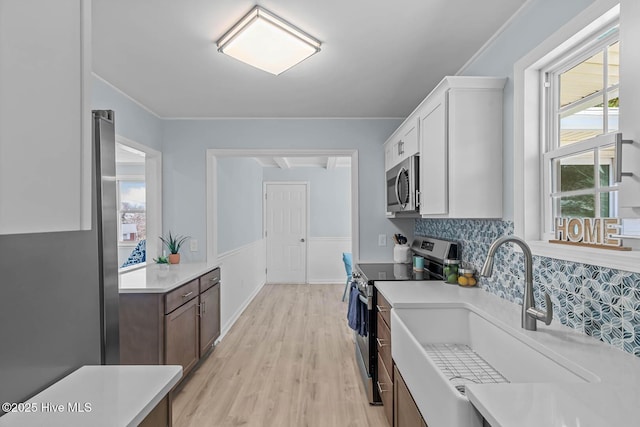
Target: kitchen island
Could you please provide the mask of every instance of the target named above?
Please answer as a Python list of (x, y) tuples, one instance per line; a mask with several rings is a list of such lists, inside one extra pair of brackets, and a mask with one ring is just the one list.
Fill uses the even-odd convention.
[(173, 265), (156, 264), (121, 274), (119, 287), (120, 325), (120, 359), (122, 364), (145, 365), (182, 365), (185, 377), (211, 351), (220, 334), (220, 279), (221, 271), (218, 265), (203, 263), (185, 263)]
[[(538, 325), (538, 331), (527, 331), (521, 328), (521, 307), (477, 288), (466, 288), (432, 281), (428, 282), (376, 282), (377, 289), (392, 306), (392, 310), (458, 307), (468, 308), (480, 314), (500, 328), (517, 336), (535, 351), (540, 351), (560, 364), (576, 366), (588, 372), (585, 382), (539, 382), (492, 384), (469, 384), (466, 388), (466, 397), (486, 421), (493, 427), (575, 426), (588, 427), (636, 425), (640, 416), (640, 359), (563, 325), (556, 319), (549, 326)], [(429, 421), (430, 417), (417, 398), (416, 402), (429, 426), (439, 427)], [(523, 363), (522, 370), (528, 370), (527, 366)], [(394, 360), (396, 348), (392, 346)], [(394, 332), (391, 328), (392, 342)]]

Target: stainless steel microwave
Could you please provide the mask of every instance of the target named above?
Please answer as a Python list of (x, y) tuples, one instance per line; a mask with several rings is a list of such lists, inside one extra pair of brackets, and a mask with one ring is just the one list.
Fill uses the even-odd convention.
[(393, 168), (386, 172), (386, 184), (387, 190), (386, 194), (387, 208), (387, 212), (415, 212), (419, 211), (419, 155), (414, 155), (404, 160)]

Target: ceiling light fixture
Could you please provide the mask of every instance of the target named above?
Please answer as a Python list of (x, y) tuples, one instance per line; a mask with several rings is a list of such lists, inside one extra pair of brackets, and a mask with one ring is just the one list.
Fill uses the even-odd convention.
[(256, 6), (217, 41), (218, 51), (267, 72), (278, 75), (320, 51), (321, 42), (259, 6)]

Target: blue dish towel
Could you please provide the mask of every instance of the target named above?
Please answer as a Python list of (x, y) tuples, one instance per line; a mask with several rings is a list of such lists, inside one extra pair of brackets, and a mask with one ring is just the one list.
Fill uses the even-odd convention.
[(349, 326), (362, 336), (367, 336), (368, 331), (367, 330), (366, 320), (367, 312), (367, 305), (360, 300), (358, 287), (355, 281), (351, 283), (347, 316)]

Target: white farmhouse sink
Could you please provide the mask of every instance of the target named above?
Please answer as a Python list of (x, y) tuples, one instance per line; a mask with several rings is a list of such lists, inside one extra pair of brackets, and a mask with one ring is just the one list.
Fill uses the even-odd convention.
[[(391, 315), (392, 347), (392, 356), (411, 392), (423, 416), (430, 427), (459, 427), (482, 426), (482, 418), (461, 391), (464, 387), (455, 388), (461, 383), (461, 378), (452, 378), (451, 371), (459, 369), (449, 363), (468, 365), (475, 376), (465, 373), (463, 382), (470, 383), (507, 382), (515, 383), (552, 382), (598, 382), (598, 377), (580, 367), (548, 351), (517, 329), (509, 327), (464, 304), (449, 304), (424, 308), (394, 308)], [(489, 364), (488, 369), (493, 376), (481, 375), (486, 371), (478, 372), (477, 362)], [(471, 361), (461, 361), (458, 352), (461, 348), (466, 350), (463, 357), (473, 356)], [(439, 361), (433, 350), (445, 359)]]

